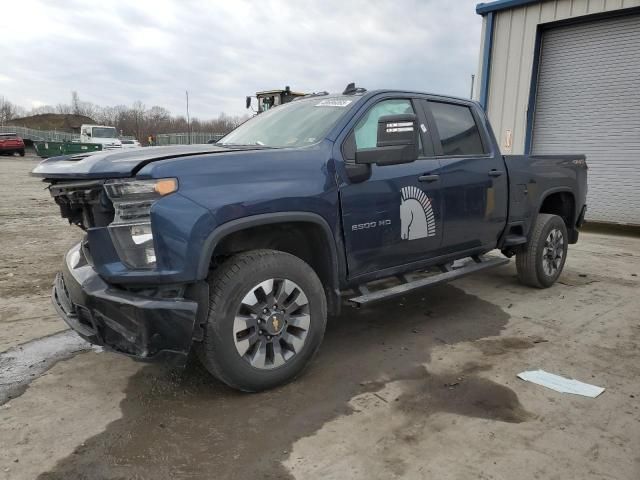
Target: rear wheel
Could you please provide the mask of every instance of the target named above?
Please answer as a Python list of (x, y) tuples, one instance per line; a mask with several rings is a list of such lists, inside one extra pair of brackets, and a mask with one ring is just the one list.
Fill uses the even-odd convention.
[(566, 260), (568, 245), (568, 236), (566, 226), (562, 218), (556, 215), (540, 213), (537, 217), (528, 243), (523, 251), (516, 254), (516, 265), (519, 279), (523, 284), (539, 288), (546, 288), (553, 285), (562, 272)]
[(302, 372), (317, 352), (323, 337), (326, 325), (326, 300), (322, 284), (313, 269), (298, 257), (282, 252), (270, 250), (256, 250), (233, 256), (213, 272), (209, 280), (210, 288), (210, 308), (203, 341), (196, 346), (198, 355), (203, 364), (212, 374), (232, 387), (246, 391), (260, 391), (289, 382)]
[(19, 151), (19, 155), (22, 157), (26, 156), (25, 155), (25, 150), (23, 149)]

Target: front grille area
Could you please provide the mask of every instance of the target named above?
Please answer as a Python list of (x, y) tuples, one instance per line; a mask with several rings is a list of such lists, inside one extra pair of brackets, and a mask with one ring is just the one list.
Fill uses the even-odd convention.
[(112, 222), (114, 217), (114, 211), (112, 203), (104, 191), (103, 185), (105, 180), (100, 180), (96, 181), (90, 181), (54, 183), (49, 188), (51, 194), (60, 208), (62, 217), (68, 219), (70, 223), (76, 225), (85, 230), (89, 228), (106, 226)]

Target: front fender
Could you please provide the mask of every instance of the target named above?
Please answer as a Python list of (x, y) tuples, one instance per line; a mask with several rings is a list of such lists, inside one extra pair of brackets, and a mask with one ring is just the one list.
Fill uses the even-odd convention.
[(203, 278), (198, 276), (202, 253), (205, 249), (205, 242), (210, 234), (215, 228), (215, 220), (211, 212), (178, 193), (176, 193), (160, 200), (153, 205), (151, 212), (151, 220), (157, 264), (156, 268), (151, 270), (132, 270), (122, 263), (114, 247), (107, 227), (89, 229), (88, 238), (95, 269), (103, 279), (109, 283), (128, 285), (151, 285), (192, 283)]
[(331, 288), (339, 289), (340, 272), (344, 271), (344, 258), (339, 252), (344, 251), (336, 246), (336, 236), (327, 222), (322, 216), (311, 212), (294, 211), (254, 215), (230, 221), (218, 226), (209, 234), (204, 243), (198, 266), (198, 279), (204, 279), (208, 275), (211, 259), (216, 246), (226, 237), (233, 233), (253, 227), (288, 222), (303, 222), (312, 223), (320, 226), (325, 236), (325, 240), (329, 248), (331, 255), (332, 272), (331, 277)]

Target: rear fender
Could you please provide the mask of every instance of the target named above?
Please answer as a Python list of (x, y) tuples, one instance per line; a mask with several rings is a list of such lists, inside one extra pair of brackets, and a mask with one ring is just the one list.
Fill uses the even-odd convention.
[(582, 206), (578, 206), (575, 192), (566, 187), (555, 187), (547, 190), (540, 195), (537, 206), (534, 213), (529, 231), (531, 231), (532, 227), (546, 200), (552, 195), (558, 193), (568, 193), (573, 199), (573, 207), (567, 227), (569, 238), (569, 243), (573, 244), (577, 242), (578, 238), (578, 224)]

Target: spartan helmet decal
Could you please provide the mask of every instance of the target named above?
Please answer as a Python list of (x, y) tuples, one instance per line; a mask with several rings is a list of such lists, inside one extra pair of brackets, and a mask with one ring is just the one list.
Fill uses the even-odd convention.
[(422, 190), (414, 186), (409, 186), (401, 188), (400, 220), (401, 218), (401, 238), (404, 240), (412, 240), (427, 237), (431, 237), (436, 235), (436, 227), (434, 215), (430, 200)]

